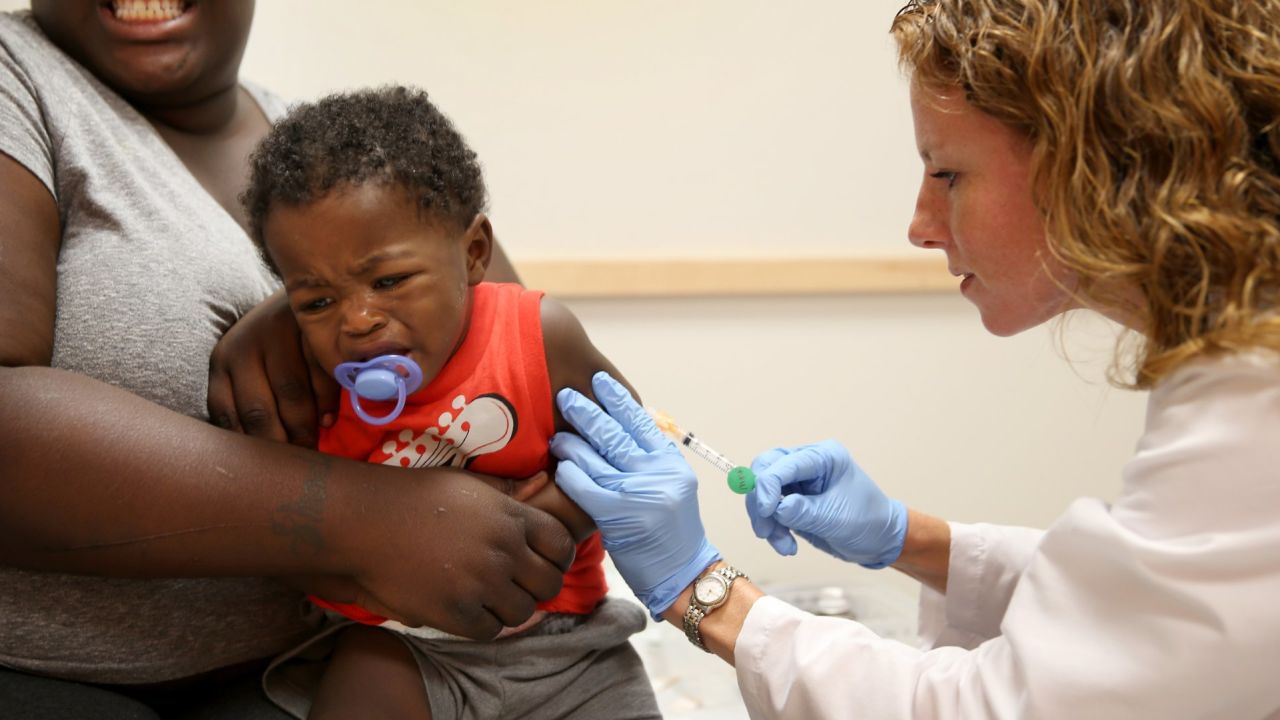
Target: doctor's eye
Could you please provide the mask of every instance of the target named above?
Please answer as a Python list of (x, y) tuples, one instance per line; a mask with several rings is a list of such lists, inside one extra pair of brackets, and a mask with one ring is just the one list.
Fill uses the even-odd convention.
[(954, 187), (958, 173), (951, 171), (938, 171), (930, 174), (930, 177), (936, 179), (942, 179), (947, 181), (948, 187)]

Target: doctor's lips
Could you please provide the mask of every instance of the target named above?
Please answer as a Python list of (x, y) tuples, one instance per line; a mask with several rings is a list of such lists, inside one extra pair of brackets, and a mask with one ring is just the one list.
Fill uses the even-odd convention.
[(115, 19), (123, 22), (136, 23), (158, 23), (176, 19), (181, 16), (195, 4), (190, 0), (111, 0), (100, 5), (109, 10)]

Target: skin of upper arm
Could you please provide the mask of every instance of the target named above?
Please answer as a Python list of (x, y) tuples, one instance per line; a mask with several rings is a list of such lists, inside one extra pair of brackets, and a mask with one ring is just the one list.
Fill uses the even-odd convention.
[[(544, 297), (541, 304), (541, 314), (544, 346), (554, 406), (554, 395), (566, 387), (573, 388), (594, 400), (590, 379), (596, 372), (604, 370), (622, 383), (635, 395), (635, 391), (616, 369), (590, 341), (580, 322), (563, 304), (553, 299)], [(568, 498), (554, 482), (549, 482), (529, 500), (529, 504), (548, 512), (565, 524), (576, 542), (580, 542), (596, 529), (589, 517)], [(561, 414), (558, 407), (552, 407), (557, 431), (573, 431)]]
[[(563, 388), (572, 388), (595, 400), (590, 381), (595, 372), (604, 370), (626, 387), (639, 402), (639, 396), (635, 389), (621, 374), (617, 369), (591, 342), (581, 324), (568, 308), (558, 301), (545, 296), (542, 301), (542, 324), (545, 353), (553, 397)], [(572, 431), (556, 407), (554, 412), (557, 431)]]
[(56, 269), (61, 240), (61, 226), (57, 206), (48, 188), (25, 167), (6, 154), (0, 153), (0, 297), (4, 298), (0, 308), (0, 366), (17, 367), (50, 364), (52, 355), (57, 282)]

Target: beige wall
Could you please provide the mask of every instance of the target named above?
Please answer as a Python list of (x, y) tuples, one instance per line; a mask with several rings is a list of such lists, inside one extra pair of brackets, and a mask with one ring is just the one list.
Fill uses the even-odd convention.
[(911, 207), (911, 195), (891, 189), (909, 187), (918, 171), (904, 97), (886, 31), (897, 0), (783, 3), (760, 0), (545, 0), (364, 0), (358, 3), (262, 0), (244, 72), (294, 97), (311, 97), (339, 88), (386, 82), (414, 83), (427, 89), (467, 136), (485, 164), (496, 228), (518, 257), (632, 256), (638, 254), (841, 254), (851, 252), (901, 253), (902, 220)]
[[(487, 168), (497, 232), (515, 261), (568, 258), (910, 255), (903, 236), (920, 167), (886, 30), (898, 0), (775, 2), (740, 0), (361, 1), (262, 0), (243, 74), (294, 98), (310, 98), (335, 89), (395, 81), (425, 86), (473, 143)], [(1071, 333), (1075, 367), (1064, 362), (1047, 328), (1004, 340), (985, 335), (974, 310), (956, 294), (828, 297), (576, 300), (571, 303), (599, 345), (655, 404), (740, 463), (769, 446), (834, 437), (844, 441), (887, 491), (916, 506), (957, 519), (1046, 525), (1074, 496), (1113, 494), (1142, 420), (1142, 396), (1108, 389), (1102, 380), (1109, 328)], [(815, 579), (848, 572), (896, 584), (892, 574), (849, 571), (809, 548), (783, 562), (752, 538), (736, 497), (700, 465), (707, 481), (701, 497), (710, 534), (725, 552), (765, 580)]]

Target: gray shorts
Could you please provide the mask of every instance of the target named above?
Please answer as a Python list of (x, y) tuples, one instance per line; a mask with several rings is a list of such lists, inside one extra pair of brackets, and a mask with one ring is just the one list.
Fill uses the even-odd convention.
[[(644, 609), (626, 600), (608, 597), (592, 614), (566, 622), (563, 616), (553, 616), (524, 634), (489, 642), (443, 639), (426, 639), (396, 634), (410, 647), (421, 672), (434, 720), (492, 720), (496, 718), (528, 718), (534, 720), (613, 718), (621, 720), (647, 720), (661, 718), (654, 693), (640, 659), (627, 638), (643, 629), (647, 621)], [(263, 677), (264, 690), (273, 701), (298, 719), (306, 716), (338, 631), (352, 623), (342, 621), (273, 661)]]

